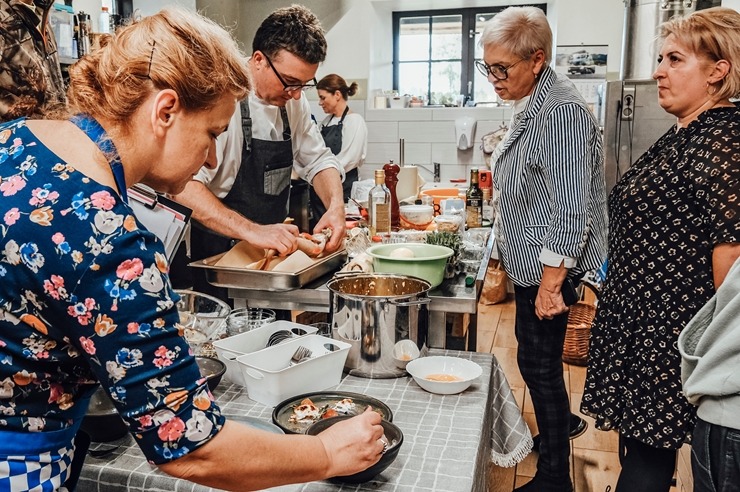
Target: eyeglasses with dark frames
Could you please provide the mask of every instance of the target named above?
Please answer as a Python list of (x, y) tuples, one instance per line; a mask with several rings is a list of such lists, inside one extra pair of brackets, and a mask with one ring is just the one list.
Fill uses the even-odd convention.
[(481, 60), (476, 60), (475, 65), (479, 72), (485, 76), (488, 77), (489, 74), (498, 80), (506, 80), (508, 77), (508, 71), (515, 66), (528, 58), (522, 58), (507, 67), (500, 64), (489, 65)]
[(312, 79), (312, 83), (304, 84), (287, 84), (281, 75), (274, 66), (270, 59), (267, 55), (263, 53), (263, 55), (267, 61), (269, 65), (283, 86), (283, 90), (286, 92), (292, 92), (300, 90), (303, 91), (316, 87), (317, 81), (315, 77)]

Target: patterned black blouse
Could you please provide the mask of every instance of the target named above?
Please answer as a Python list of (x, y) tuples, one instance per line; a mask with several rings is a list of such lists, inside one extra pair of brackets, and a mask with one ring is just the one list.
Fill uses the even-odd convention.
[(603, 430), (618, 429), (621, 434), (657, 448), (678, 449), (690, 435), (696, 412), (681, 393), (680, 356), (677, 346), (678, 335), (690, 319), (713, 296), (712, 250), (717, 244), (740, 242), (740, 109), (733, 107), (707, 110), (686, 128), (677, 131), (675, 126), (659, 139), (628, 171), (611, 192), (609, 200), (609, 230), (608, 271), (591, 334), (590, 359), (581, 410), (595, 418), (597, 427)]

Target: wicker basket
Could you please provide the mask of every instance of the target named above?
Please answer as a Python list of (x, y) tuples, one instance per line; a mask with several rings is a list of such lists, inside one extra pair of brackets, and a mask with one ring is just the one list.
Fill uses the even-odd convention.
[(563, 361), (569, 364), (583, 366), (587, 365), (589, 346), (589, 341), (591, 325), (595, 315), (596, 308), (590, 303), (580, 301), (570, 307), (562, 357)]

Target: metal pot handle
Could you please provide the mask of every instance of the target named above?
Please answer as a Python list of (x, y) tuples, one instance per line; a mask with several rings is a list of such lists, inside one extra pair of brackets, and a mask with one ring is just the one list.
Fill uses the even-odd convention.
[(431, 303), (431, 298), (426, 297), (415, 300), (409, 301), (399, 301), (392, 299), (387, 299), (388, 302), (393, 305), (402, 307), (427, 304)]
[(344, 278), (348, 277), (357, 276), (369, 273), (370, 272), (358, 271), (338, 271), (336, 272), (335, 272), (332, 278)]

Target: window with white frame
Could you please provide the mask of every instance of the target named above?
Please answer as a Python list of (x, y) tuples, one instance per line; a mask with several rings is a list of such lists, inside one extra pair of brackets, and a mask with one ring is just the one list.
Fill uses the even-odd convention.
[[(393, 12), (393, 36), (394, 42), (393, 85), (400, 93), (420, 97), (432, 105), (456, 106), (462, 101), (473, 101), (477, 103), (497, 103), (497, 96), (484, 76), (475, 69), (474, 62), (482, 59), (483, 53), (478, 44), (484, 24), (505, 7), (486, 8), (477, 8), (399, 12)], [(541, 10), (546, 11), (546, 4), (536, 4)]]

